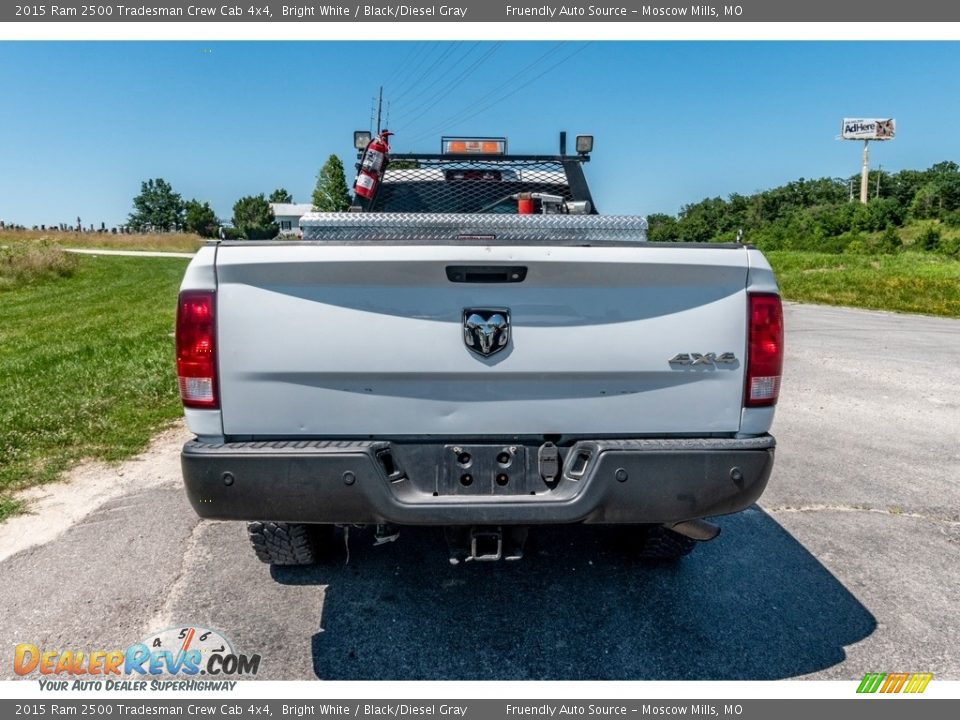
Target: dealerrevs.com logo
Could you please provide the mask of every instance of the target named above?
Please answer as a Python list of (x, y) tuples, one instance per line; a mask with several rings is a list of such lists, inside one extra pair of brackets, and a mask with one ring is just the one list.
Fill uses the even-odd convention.
[(876, 693), (889, 694), (903, 693), (908, 694), (922, 694), (933, 677), (932, 673), (866, 673), (856, 692), (870, 694)]
[[(259, 654), (246, 655), (235, 652), (229, 640), (219, 631), (195, 626), (168, 628), (126, 648), (110, 650), (44, 649), (29, 643), (17, 644), (14, 652), (14, 672), (19, 676), (39, 675), (42, 689), (56, 690), (79, 689), (101, 690), (192, 689), (212, 690), (233, 688), (236, 682), (222, 679), (228, 677), (252, 677), (258, 673), (261, 659)], [(197, 680), (198, 676), (205, 676), (203, 681)]]

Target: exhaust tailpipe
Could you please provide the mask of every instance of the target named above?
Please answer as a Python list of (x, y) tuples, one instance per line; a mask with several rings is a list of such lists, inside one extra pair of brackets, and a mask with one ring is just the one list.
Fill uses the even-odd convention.
[(671, 525), (664, 525), (667, 529), (694, 540), (703, 542), (715, 539), (720, 533), (720, 527), (701, 519), (695, 519), (681, 522)]

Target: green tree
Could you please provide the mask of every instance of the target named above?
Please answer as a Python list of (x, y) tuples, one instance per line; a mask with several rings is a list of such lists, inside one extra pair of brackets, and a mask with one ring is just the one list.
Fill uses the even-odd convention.
[(250, 196), (244, 197), (237, 201), (233, 208), (233, 224), (243, 235), (247, 239), (253, 240), (258, 239), (271, 239), (277, 236), (280, 231), (272, 209), (262, 193), (256, 196)]
[(926, 173), (922, 171), (910, 170), (903, 170), (894, 174), (884, 182), (884, 192), (895, 198), (901, 208), (905, 210), (909, 207), (913, 198), (917, 191), (925, 182)]
[(293, 198), (290, 192), (283, 188), (278, 188), (271, 193), (269, 197), (269, 203), (293, 203)]
[(318, 211), (333, 212), (346, 211), (350, 206), (350, 200), (349, 191), (346, 183), (343, 164), (337, 156), (331, 154), (318, 173), (316, 186), (312, 195), (312, 204)]
[(697, 203), (684, 206), (680, 211), (679, 240), (686, 242), (709, 242), (718, 234), (723, 231), (729, 229), (729, 219), (726, 214), (726, 202), (717, 196), (716, 198), (707, 198)]
[(217, 237), (219, 228), (219, 221), (214, 211), (207, 202), (201, 203), (196, 200), (186, 201), (185, 210), (184, 229), (189, 232), (193, 232), (205, 238), (212, 238)]
[(135, 231), (145, 230), (168, 231), (177, 229), (182, 225), (184, 220), (185, 204), (181, 196), (173, 191), (172, 186), (161, 178), (157, 178), (142, 182), (140, 194), (133, 199), (134, 212), (129, 215), (129, 224)]
[(660, 213), (655, 213), (647, 216), (648, 228), (647, 236), (650, 241), (658, 242), (661, 241), (677, 241), (679, 232), (678, 229), (678, 221), (672, 216)]
[(936, 217), (939, 213), (942, 207), (942, 198), (940, 185), (935, 182), (929, 182), (917, 189), (909, 208), (911, 216), (916, 219), (924, 219)]

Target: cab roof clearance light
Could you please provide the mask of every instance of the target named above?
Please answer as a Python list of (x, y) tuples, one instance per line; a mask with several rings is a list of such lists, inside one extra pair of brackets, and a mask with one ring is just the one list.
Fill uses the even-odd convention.
[(443, 137), (441, 144), (441, 153), (447, 155), (468, 155), (472, 154), (495, 155), (505, 155), (507, 148), (507, 138), (477, 138)]

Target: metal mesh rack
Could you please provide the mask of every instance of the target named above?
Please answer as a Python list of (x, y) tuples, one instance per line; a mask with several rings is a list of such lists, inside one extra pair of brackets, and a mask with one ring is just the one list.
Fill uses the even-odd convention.
[(411, 153), (391, 155), (389, 164), (373, 198), (368, 200), (355, 196), (353, 205), (364, 212), (403, 213), (517, 214), (517, 201), (512, 197), (520, 193), (540, 193), (558, 197), (561, 201), (582, 200), (593, 202), (582, 171), (582, 164), (588, 160), (588, 156), (550, 155), (436, 155)]
[(562, 162), (553, 160), (525, 160), (507, 159), (482, 161), (467, 159), (420, 160), (413, 161), (395, 160), (388, 167), (376, 196), (367, 210), (374, 212), (420, 213), (426, 212), (445, 213), (516, 213), (516, 202), (509, 199), (512, 195), (522, 192), (546, 193), (559, 196), (566, 200), (572, 200), (573, 196)]

